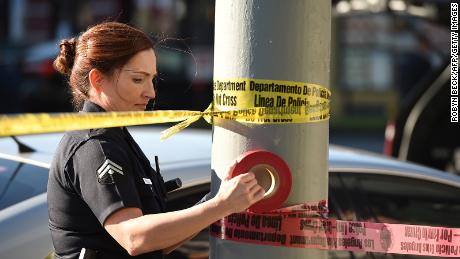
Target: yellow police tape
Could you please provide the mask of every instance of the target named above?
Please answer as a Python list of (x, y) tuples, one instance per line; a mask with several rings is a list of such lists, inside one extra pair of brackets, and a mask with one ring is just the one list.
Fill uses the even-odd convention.
[[(325, 114), (328, 103), (331, 93), (327, 88), (316, 84), (288, 81), (241, 78), (236, 79), (218, 79), (214, 81), (213, 89), (214, 95), (214, 102), (220, 110), (239, 107), (245, 108), (260, 107), (268, 107), (278, 111), (284, 111), (284, 114), (288, 114), (295, 119), (297, 115), (302, 122), (306, 119), (304, 115), (310, 115), (313, 113), (318, 116)], [(303, 110), (291, 109), (302, 107), (306, 108)], [(311, 121), (315, 119), (310, 117)]]
[(167, 138), (188, 126), (202, 117), (210, 124), (214, 118), (228, 119), (243, 123), (270, 124), (302, 123), (323, 121), (329, 119), (329, 101), (331, 93), (327, 88), (314, 84), (287, 81), (239, 78), (239, 79), (214, 80), (214, 94), (213, 103), (204, 111), (172, 110), (125, 112), (77, 113), (36, 114), (0, 115), (0, 136), (11, 136), (46, 133), (97, 128), (102, 128), (175, 122), (181, 122), (162, 132), (161, 139)]

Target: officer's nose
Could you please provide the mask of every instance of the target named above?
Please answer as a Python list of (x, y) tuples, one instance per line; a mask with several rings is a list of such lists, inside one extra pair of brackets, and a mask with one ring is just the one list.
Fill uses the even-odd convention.
[(154, 82), (150, 82), (152, 83), (148, 84), (147, 88), (145, 92), (145, 95), (144, 96), (149, 99), (155, 99), (156, 95), (155, 87)]

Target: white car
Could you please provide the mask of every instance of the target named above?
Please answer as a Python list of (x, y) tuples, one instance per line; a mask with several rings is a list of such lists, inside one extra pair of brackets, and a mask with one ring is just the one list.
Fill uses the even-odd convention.
[[(374, 154), (331, 145), (329, 154), (329, 206), (330, 212), (329, 217), (350, 220), (370, 220), (379, 222), (402, 223), (452, 227), (460, 227), (460, 177), (433, 169), (399, 161)], [(24, 146), (20, 145), (12, 138), (0, 138), (0, 257), (4, 259), (13, 259), (43, 258), (53, 250), (48, 224), (48, 217), (46, 199), (46, 188), (49, 166), (55, 149), (62, 135), (62, 133), (16, 137)], [(187, 129), (164, 141), (159, 141), (159, 133), (165, 128), (153, 127), (132, 127), (130, 131), (149, 159), (154, 162), (154, 155), (159, 156), (160, 168), (165, 181), (179, 177), (184, 185), (180, 189), (169, 193), (168, 209), (175, 210), (192, 206), (210, 190), (211, 131)], [(208, 233), (204, 229), (201, 234), (172, 253), (168, 258), (208, 258)], [(330, 258), (398, 258), (398, 255), (335, 251), (330, 253)], [(34, 151), (27, 150), (31, 147)]]

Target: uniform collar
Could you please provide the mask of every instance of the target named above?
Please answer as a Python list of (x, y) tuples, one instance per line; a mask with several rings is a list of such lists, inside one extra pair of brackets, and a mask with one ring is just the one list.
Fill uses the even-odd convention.
[[(118, 136), (124, 137), (125, 133), (124, 134), (123, 129), (124, 127), (114, 127), (110, 128), (102, 128), (90, 129), (89, 132), (89, 136), (94, 136), (100, 134), (114, 134)], [(80, 112), (106, 112), (102, 107), (95, 103), (91, 101), (87, 100), (85, 100), (83, 104), (83, 106)]]
[(86, 99), (83, 105), (82, 111), (85, 112), (105, 112), (105, 110), (103, 108), (96, 104)]

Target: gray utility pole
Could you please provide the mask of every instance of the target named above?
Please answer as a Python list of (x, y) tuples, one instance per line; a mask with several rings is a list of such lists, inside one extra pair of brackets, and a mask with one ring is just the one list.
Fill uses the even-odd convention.
[[(331, 0), (216, 0), (215, 31), (214, 80), (225, 78), (244, 78), (292, 81), (312, 83), (328, 87), (330, 67)], [(288, 199), (284, 205), (292, 205), (310, 201), (328, 200), (328, 120), (310, 123), (274, 124), (251, 124), (219, 119), (214, 121), (212, 152), (212, 175), (211, 190), (214, 195), (217, 191), (221, 180), (227, 175), (227, 166), (240, 155), (248, 151), (261, 148), (279, 155), (288, 165), (292, 173), (293, 185)], [(269, 258), (326, 258), (328, 252), (314, 249), (291, 248), (249, 244), (223, 240), (212, 237), (210, 258), (218, 259)]]

